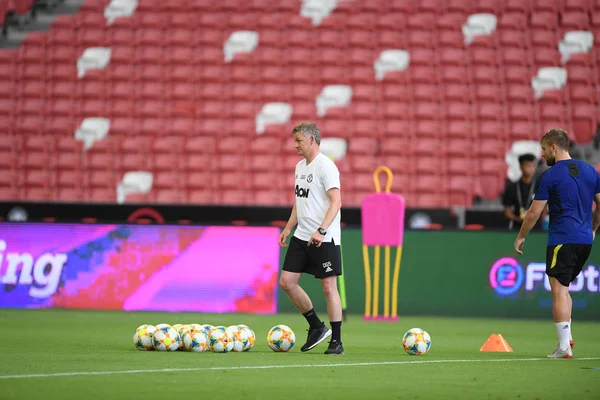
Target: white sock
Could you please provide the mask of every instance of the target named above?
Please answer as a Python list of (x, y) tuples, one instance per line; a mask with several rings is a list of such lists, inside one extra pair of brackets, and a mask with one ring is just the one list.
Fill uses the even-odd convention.
[(571, 341), (573, 340), (572, 335), (572, 320), (569, 320), (569, 340)]
[(569, 340), (570, 326), (570, 322), (557, 322), (559, 323), (555, 323), (559, 340), (559, 345), (560, 349), (566, 351), (570, 347)]

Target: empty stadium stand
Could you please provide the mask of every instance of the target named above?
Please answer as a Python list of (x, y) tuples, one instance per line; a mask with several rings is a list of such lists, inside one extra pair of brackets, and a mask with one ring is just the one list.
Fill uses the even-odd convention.
[[(341, 171), (345, 206), (359, 206), (363, 196), (373, 190), (372, 172), (377, 165), (386, 164), (396, 173), (392, 190), (405, 195), (408, 206), (430, 207), (471, 206), (474, 198), (497, 199), (506, 179), (505, 153), (516, 140), (536, 140), (548, 127), (565, 127), (576, 143), (589, 144), (597, 133), (600, 111), (600, 0), (343, 0), (318, 24), (301, 14), (301, 0), (174, 0), (166, 1), (140, 0), (131, 16), (115, 18), (109, 25), (104, 14), (110, 0), (86, 0), (77, 14), (58, 16), (48, 32), (30, 32), (19, 49), (0, 49), (0, 164), (0, 200), (116, 202), (116, 187), (127, 171), (151, 171), (154, 177), (151, 192), (127, 196), (126, 202), (273, 205), (292, 204), (292, 170), (298, 159), (291, 140), (291, 127), (301, 120), (315, 120), (326, 137), (345, 138), (348, 143), (348, 155), (337, 163)], [(108, 134), (84, 151), (84, 143), (74, 135), (86, 118), (107, 118), (110, 122)], [(257, 116), (267, 103), (289, 103), (292, 118), (268, 122), (260, 135), (256, 131)], [(484, 13), (496, 16), (492, 32), (475, 35), (466, 45), (464, 27), (471, 15)], [(90, 47), (110, 49), (107, 66), (94, 69), (95, 58), (81, 58)], [(329, 85), (345, 85), (351, 89), (349, 101), (325, 96), (323, 89)], [(548, 67), (564, 68), (567, 80), (548, 78), (539, 70)], [(591, 32), (593, 46), (586, 48), (587, 35), (564, 42), (567, 32)], [(232, 37), (238, 31), (256, 32), (258, 36)], [(536, 77), (543, 90), (538, 94), (531, 85)], [(315, 103), (322, 96), (321, 104), (333, 104), (320, 111)], [(567, 61), (558, 47), (571, 48)], [(376, 75), (375, 62), (386, 71)], [(12, 0), (15, 5), (31, 3)]]

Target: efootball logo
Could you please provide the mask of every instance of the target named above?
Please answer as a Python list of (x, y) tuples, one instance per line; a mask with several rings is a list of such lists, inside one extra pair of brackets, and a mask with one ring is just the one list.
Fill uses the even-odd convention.
[(296, 197), (307, 198), (308, 198), (309, 192), (310, 189), (306, 189), (302, 188), (297, 185), (296, 185), (295, 189), (295, 193)]
[[(548, 277), (546, 273), (546, 262), (531, 262), (525, 266), (520, 264), (517, 260), (511, 257), (505, 257), (496, 261), (491, 267), (489, 273), (489, 282), (491, 287), (498, 295), (505, 296), (510, 296), (519, 293), (522, 289), (526, 292), (532, 292), (537, 290), (550, 292), (551, 288)], [(569, 286), (569, 292), (577, 292), (600, 293), (600, 266), (588, 265)]]
[(506, 257), (498, 260), (492, 266), (489, 275), (490, 285), (499, 295), (511, 295), (516, 293), (520, 288), (523, 283), (524, 278), (523, 269), (514, 258), (510, 258)]

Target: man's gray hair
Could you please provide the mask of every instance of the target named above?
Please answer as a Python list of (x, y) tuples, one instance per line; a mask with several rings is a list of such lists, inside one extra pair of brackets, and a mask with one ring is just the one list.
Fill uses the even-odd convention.
[(307, 138), (311, 137), (311, 136), (315, 138), (315, 142), (320, 146), (321, 137), (321, 133), (319, 129), (315, 123), (311, 122), (303, 122), (293, 127), (292, 134), (299, 133), (303, 134)]

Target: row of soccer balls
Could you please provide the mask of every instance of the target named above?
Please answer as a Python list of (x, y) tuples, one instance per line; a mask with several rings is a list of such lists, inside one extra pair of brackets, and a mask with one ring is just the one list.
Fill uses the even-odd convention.
[[(154, 350), (161, 351), (172, 351), (179, 350), (195, 352), (203, 352), (210, 351), (220, 353), (249, 351), (254, 345), (256, 340), (255, 332), (246, 325), (218, 326), (194, 324), (178, 324), (171, 326), (165, 323), (157, 325), (143, 325), (137, 328), (133, 338), (134, 346), (140, 350), (150, 351)], [(428, 353), (431, 347), (431, 338), (429, 333), (419, 328), (412, 328), (405, 333), (402, 340), (403, 349), (410, 355), (424, 355)], [(295, 343), (295, 335), (292, 329), (285, 325), (275, 325), (267, 334), (267, 344), (270, 349), (277, 352), (287, 352), (293, 348)]]
[[(138, 350), (147, 351), (173, 351), (178, 350), (196, 352), (203, 352), (210, 351), (218, 353), (239, 352), (248, 351), (254, 346), (256, 339), (254, 331), (246, 325), (219, 326), (195, 324), (176, 324), (172, 326), (162, 323), (157, 325), (142, 325), (137, 328), (133, 336), (133, 343)], [(287, 325), (276, 325), (269, 332), (267, 336), (267, 345), (275, 352), (287, 352), (295, 345), (295, 334)]]

